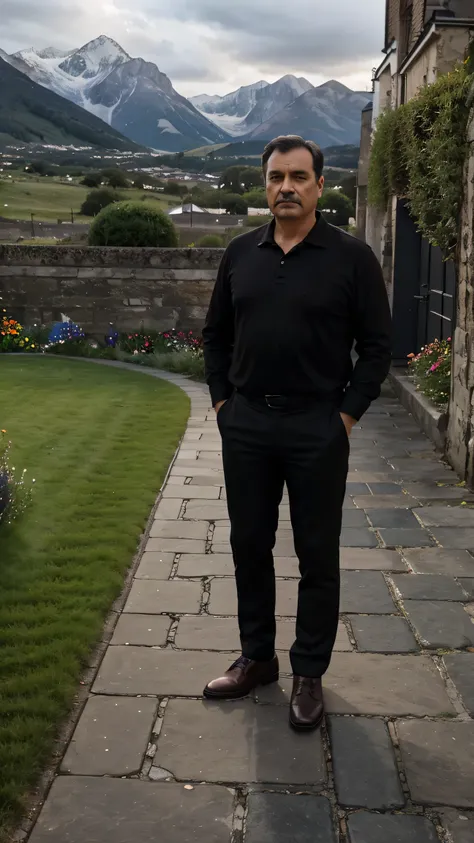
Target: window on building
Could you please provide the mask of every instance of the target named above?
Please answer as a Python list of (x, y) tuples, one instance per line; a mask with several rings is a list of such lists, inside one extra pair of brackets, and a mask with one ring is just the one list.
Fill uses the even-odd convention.
[(401, 0), (400, 5), (400, 47), (402, 60), (405, 58), (409, 51), (411, 45), (413, 24), (413, 0)]

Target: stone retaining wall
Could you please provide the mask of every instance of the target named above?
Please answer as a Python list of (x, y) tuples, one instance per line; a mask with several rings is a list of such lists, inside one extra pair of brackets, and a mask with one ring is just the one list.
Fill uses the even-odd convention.
[(47, 323), (60, 318), (64, 314), (80, 324), (88, 334), (102, 336), (109, 331), (111, 322), (119, 332), (143, 327), (148, 330), (167, 330), (174, 328), (199, 331), (202, 327), (222, 253), (221, 249), (88, 248), (67, 246), (0, 246), (0, 303), (14, 317), (26, 324), (37, 322)]

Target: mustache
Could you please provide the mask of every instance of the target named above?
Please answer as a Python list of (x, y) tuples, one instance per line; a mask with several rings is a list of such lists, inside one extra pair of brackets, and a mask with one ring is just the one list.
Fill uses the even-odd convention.
[(278, 200), (276, 204), (281, 204), (290, 202), (296, 204), (301, 205), (301, 203), (299, 199), (293, 195), (284, 196), (284, 194), (281, 199)]

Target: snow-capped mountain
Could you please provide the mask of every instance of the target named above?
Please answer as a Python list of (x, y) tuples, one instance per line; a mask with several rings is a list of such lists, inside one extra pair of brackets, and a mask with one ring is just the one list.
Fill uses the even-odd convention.
[(199, 95), (189, 99), (202, 114), (210, 115), (213, 122), (234, 136), (248, 131), (244, 121), (247, 116), (255, 106), (260, 92), (270, 84), (263, 80), (253, 84), (242, 87), (224, 96), (210, 95)]
[(333, 80), (313, 88), (304, 93), (250, 132), (246, 139), (253, 140), (266, 140), (280, 134), (297, 134), (316, 141), (323, 147), (340, 144), (359, 144), (361, 112), (371, 98), (371, 94), (352, 91), (337, 81)]
[(32, 49), (22, 50), (5, 60), (29, 76), (32, 80), (79, 105), (104, 120), (136, 142), (159, 150), (178, 151), (195, 146), (228, 141), (230, 137), (200, 112), (186, 99), (176, 92), (167, 76), (151, 63), (132, 58), (111, 38), (101, 36), (67, 55), (52, 48), (40, 51)]
[(219, 126), (235, 136), (245, 135), (275, 114), (285, 106), (307, 91), (313, 88), (310, 82), (304, 78), (287, 75), (273, 83), (261, 81), (251, 85), (242, 87), (235, 91), (222, 97), (210, 96), (203, 95), (192, 98), (193, 104), (203, 113), (207, 115)]

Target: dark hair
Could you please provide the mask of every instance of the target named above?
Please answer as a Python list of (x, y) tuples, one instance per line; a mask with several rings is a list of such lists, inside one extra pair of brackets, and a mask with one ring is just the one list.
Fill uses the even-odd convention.
[(322, 151), (316, 143), (310, 140), (306, 140), (299, 136), (295, 135), (278, 136), (265, 146), (262, 158), (262, 165), (265, 173), (269, 158), (274, 152), (278, 151), (284, 154), (294, 149), (303, 148), (307, 149), (311, 153), (313, 160), (313, 166), (317, 179), (321, 177), (324, 165), (324, 156)]

